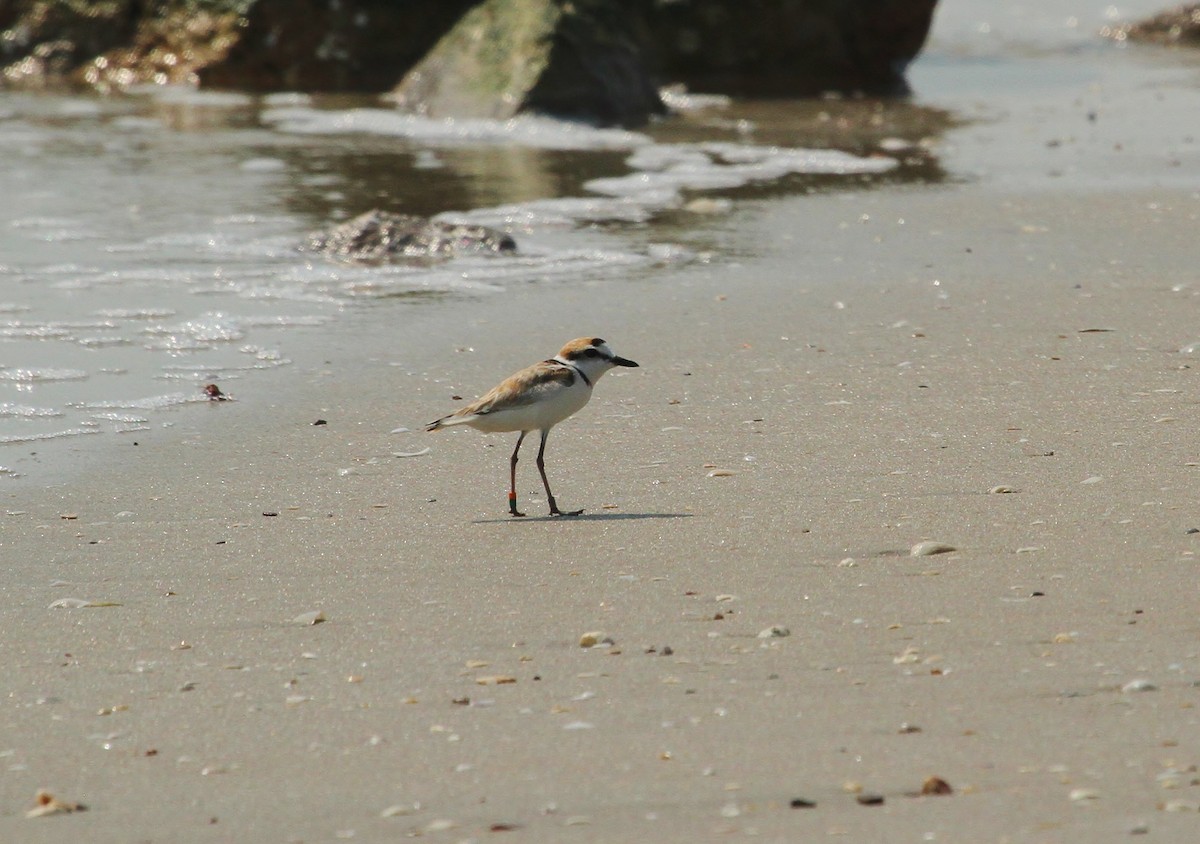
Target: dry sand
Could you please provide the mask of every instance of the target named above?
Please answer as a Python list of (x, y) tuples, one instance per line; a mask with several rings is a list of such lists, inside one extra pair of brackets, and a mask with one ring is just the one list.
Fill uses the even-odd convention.
[[(1183, 347), (1200, 339), (1194, 260), (1197, 202), (1191, 195), (1010, 195), (962, 186), (808, 198), (749, 207), (714, 235), (728, 251), (774, 245), (748, 263), (697, 264), (641, 281), (540, 288), (415, 311), (391, 337), (367, 326), (300, 372), (287, 400), (267, 408), (250, 395), (212, 408), (195, 430), (129, 440), (73, 484), (7, 495), (0, 539), (8, 583), (0, 612), (5, 650), (0, 840), (111, 842), (485, 840), (570, 842), (760, 840), (1106, 842), (1195, 840), (1200, 807), (1196, 585), (1196, 373)], [(504, 492), (511, 437), (415, 429), (573, 336), (598, 332), (643, 368), (606, 376), (589, 407), (551, 436), (548, 465), (561, 506), (587, 508), (578, 519), (547, 520), (529, 448), (518, 480), (531, 519), (508, 519)], [(89, 806), (84, 813), (26, 820), (37, 788)], [(926, 539), (952, 544), (955, 552), (912, 558), (908, 549)], [(954, 787), (951, 796), (912, 797), (932, 774)], [(120, 605), (50, 610), (63, 597)], [(615, 644), (581, 649), (587, 631), (604, 631)], [(884, 796), (883, 806), (859, 805), (853, 787)], [(313, 627), (292, 620), (318, 610), (328, 620)], [(759, 638), (774, 625), (791, 636)]]

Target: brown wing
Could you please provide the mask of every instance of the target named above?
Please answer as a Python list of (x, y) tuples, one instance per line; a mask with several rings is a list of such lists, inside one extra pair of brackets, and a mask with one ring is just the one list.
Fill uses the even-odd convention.
[(506, 379), (480, 398), (455, 412), (451, 417), (461, 417), (487, 414), (523, 406), (536, 402), (548, 391), (571, 386), (577, 376), (573, 368), (554, 360), (547, 360), (523, 369)]

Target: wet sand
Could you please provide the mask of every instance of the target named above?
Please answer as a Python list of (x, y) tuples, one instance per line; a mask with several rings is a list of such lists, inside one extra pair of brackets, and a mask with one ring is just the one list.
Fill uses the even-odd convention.
[[(269, 407), (249, 395), (214, 406), (195, 430), (152, 433), (69, 485), (6, 494), (2, 541), (7, 577), (0, 839), (8, 841), (385, 841), (416, 834), (433, 841), (689, 841), (749, 836), (776, 841), (1056, 841), (1191, 840), (1199, 807), (1196, 576), (1195, 357), (1180, 350), (1200, 340), (1193, 248), (1198, 203), (1188, 192), (1001, 193), (978, 184), (785, 200), (744, 208), (715, 234), (729, 254), (767, 252), (748, 260), (686, 266), (647, 281), (544, 286), (426, 309), (400, 332), (366, 324), (298, 372), (294, 393)], [(580, 518), (547, 520), (530, 448), (518, 481), (530, 519), (508, 519), (504, 494), (511, 437), (416, 429), (573, 336), (595, 332), (643, 368), (606, 375), (589, 407), (552, 434), (546, 461), (561, 506), (587, 508)], [(89, 807), (85, 813), (26, 820), (38, 787)], [(912, 796), (931, 775), (952, 785), (951, 796)], [(957, 550), (913, 558), (909, 548), (928, 539)], [(119, 605), (48, 609), (64, 597)], [(614, 644), (580, 648), (589, 631), (603, 631)], [(859, 805), (852, 790), (882, 795), (883, 805)]]

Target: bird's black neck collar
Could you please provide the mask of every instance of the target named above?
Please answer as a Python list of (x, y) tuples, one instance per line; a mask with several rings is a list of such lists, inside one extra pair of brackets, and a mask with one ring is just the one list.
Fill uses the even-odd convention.
[(590, 387), (593, 386), (591, 381), (581, 368), (580, 368), (574, 364), (556, 357), (546, 362), (554, 362), (568, 367), (574, 370), (583, 380), (586, 385)]

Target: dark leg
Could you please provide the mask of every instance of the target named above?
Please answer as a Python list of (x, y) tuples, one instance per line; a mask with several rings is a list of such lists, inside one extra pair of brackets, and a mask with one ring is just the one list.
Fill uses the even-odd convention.
[(544, 468), (544, 452), (549, 431), (549, 428), (541, 431), (541, 440), (539, 450), (536, 461), (547, 495), (551, 515), (570, 516), (575, 516), (583, 513), (582, 509), (574, 511), (560, 511), (551, 490)]
[(518, 459), (518, 453), (524, 438), (527, 432), (522, 431), (519, 436), (510, 461), (510, 490), (508, 496), (511, 516), (520, 517), (526, 515), (517, 510), (516, 475), (516, 470)]

